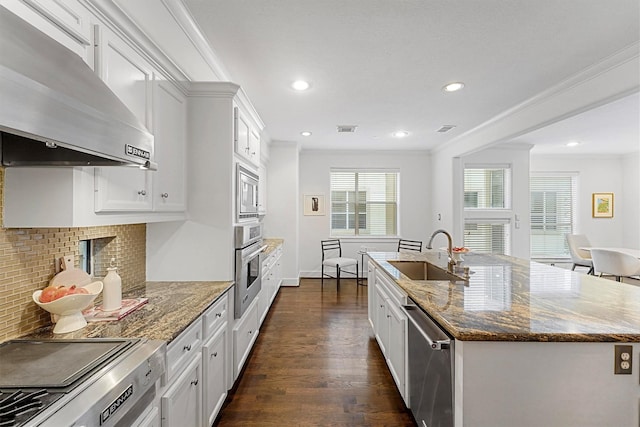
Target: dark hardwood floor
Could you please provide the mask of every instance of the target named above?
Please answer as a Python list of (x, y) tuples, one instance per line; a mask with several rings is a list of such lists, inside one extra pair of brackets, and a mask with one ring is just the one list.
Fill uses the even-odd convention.
[(215, 426), (415, 426), (412, 416), (405, 407), (373, 335), (367, 317), (367, 287), (362, 285), (357, 293), (355, 281), (342, 279), (339, 293), (334, 280), (325, 280), (323, 292), (318, 279), (302, 279), (299, 287), (287, 287), (281, 288), (262, 327), (252, 353), (236, 388), (232, 391), (216, 422)]

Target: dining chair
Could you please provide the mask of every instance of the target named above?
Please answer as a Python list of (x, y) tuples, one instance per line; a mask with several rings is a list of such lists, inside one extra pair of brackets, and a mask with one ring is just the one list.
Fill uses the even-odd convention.
[[(341, 243), (339, 239), (327, 239), (321, 241), (322, 253), (322, 263), (321, 270), (322, 274), (321, 279), (321, 286), (323, 287), (325, 277), (337, 279), (337, 288), (339, 291), (341, 274), (345, 273), (353, 275), (356, 277), (356, 283), (360, 285), (358, 263), (357, 259), (344, 257), (342, 256)], [(336, 276), (332, 276), (325, 272), (325, 267), (335, 268)], [(350, 271), (350, 267), (355, 267), (355, 271)]]
[(632, 255), (613, 250), (592, 248), (591, 251), (594, 269), (598, 272), (600, 277), (604, 275), (611, 275), (615, 277), (617, 282), (622, 282), (622, 277), (627, 277), (640, 275), (640, 260)]
[(592, 260), (592, 255), (589, 251), (579, 248), (584, 247), (590, 247), (591, 245), (586, 235), (582, 234), (567, 234), (566, 238), (573, 264), (572, 271), (574, 271), (577, 266), (585, 267), (589, 268), (587, 274), (594, 274), (594, 268)]
[(398, 242), (398, 246), (397, 251), (400, 252), (404, 250), (405, 251), (414, 251), (421, 252), (422, 250), (422, 241), (402, 239), (401, 237)]

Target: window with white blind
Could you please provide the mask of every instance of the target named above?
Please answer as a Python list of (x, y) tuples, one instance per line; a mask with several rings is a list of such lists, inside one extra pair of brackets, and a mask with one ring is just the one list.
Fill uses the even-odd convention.
[(530, 178), (531, 240), (531, 258), (566, 258), (570, 257), (565, 235), (573, 234), (576, 210), (576, 196), (577, 174), (543, 173), (533, 173)]
[(398, 171), (346, 170), (333, 169), (331, 173), (330, 185), (331, 191), (330, 205), (331, 213), (331, 236), (396, 236), (398, 228), (398, 193), (399, 175)]
[(511, 169), (509, 165), (466, 165), (464, 169), (464, 246), (476, 252), (507, 255), (511, 253), (510, 219), (511, 213)]

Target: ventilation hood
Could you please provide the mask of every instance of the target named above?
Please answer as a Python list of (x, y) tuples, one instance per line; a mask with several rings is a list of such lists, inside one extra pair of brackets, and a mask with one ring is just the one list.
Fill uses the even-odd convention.
[(154, 169), (153, 156), (153, 137), (144, 126), (80, 57), (0, 5), (0, 143), (2, 151), (2, 165), (7, 166), (86, 166), (131, 165)]

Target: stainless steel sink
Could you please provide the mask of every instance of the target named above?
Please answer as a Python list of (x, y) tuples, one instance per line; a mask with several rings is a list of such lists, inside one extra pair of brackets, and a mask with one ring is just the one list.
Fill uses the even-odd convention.
[(415, 280), (439, 280), (456, 282), (465, 280), (463, 277), (450, 273), (444, 269), (430, 263), (423, 261), (397, 261), (389, 260), (388, 262), (399, 271), (410, 279)]

